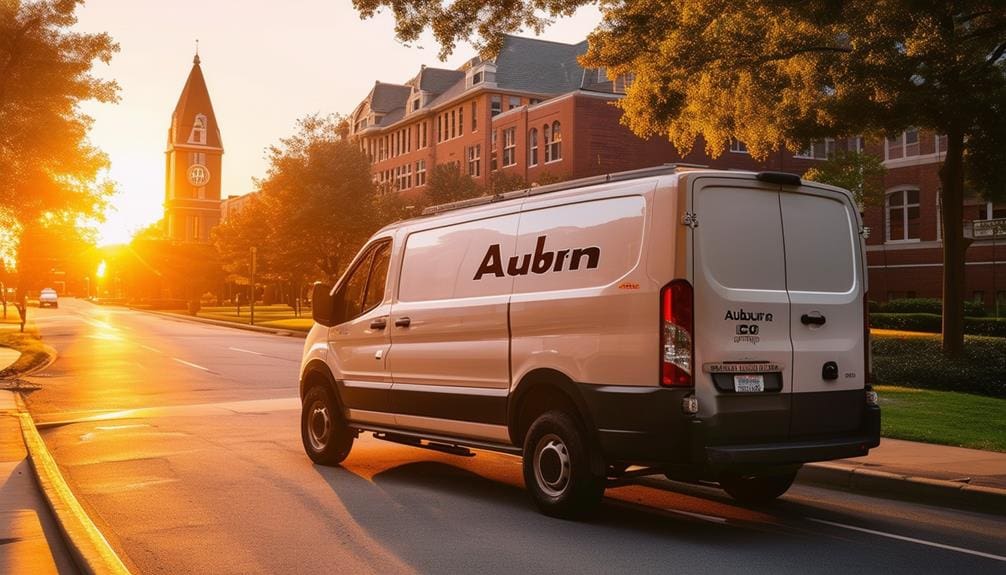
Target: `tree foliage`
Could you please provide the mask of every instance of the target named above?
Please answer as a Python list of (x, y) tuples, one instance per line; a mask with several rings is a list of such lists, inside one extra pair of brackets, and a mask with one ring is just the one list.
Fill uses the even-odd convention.
[[(915, 127), (947, 135), (947, 152), (941, 173), (944, 252), (944, 350), (958, 356), (963, 348), (964, 255), (969, 243), (963, 237), (965, 162), (980, 190), (986, 188), (982, 180), (992, 178), (991, 192), (1001, 178), (993, 175), (1006, 135), (999, 127), (1006, 95), (1006, 4), (999, 0), (953, 0), (939, 3), (914, 0), (811, 0), (800, 2), (781, 0), (603, 0), (603, 21), (589, 37), (589, 49), (580, 61), (587, 66), (604, 67), (610, 75), (633, 74), (633, 80), (620, 104), (624, 122), (639, 136), (665, 135), (685, 155), (701, 135), (710, 156), (719, 156), (734, 138), (743, 141), (757, 160), (783, 147), (798, 152), (814, 138), (862, 134), (877, 137)], [(566, 14), (588, 0), (515, 0), (501, 3), (478, 0), (457, 0), (447, 3), (418, 0), (354, 0), (354, 4), (365, 17), (384, 5), (394, 11), (399, 38), (413, 41), (424, 28), (431, 28), (447, 54), (457, 40), (479, 33), (483, 46), (499, 49), (502, 34), (539, 23), (535, 10), (552, 15)]]
[(94, 61), (108, 62), (118, 47), (107, 34), (86, 34), (69, 30), (76, 23), (75, 10), (82, 0), (0, 0), (0, 205), (11, 209), (21, 222), (26, 222), (49, 210), (86, 215), (98, 215), (111, 188), (94, 184), (96, 174), (108, 164), (106, 156), (87, 141), (87, 134), (92, 120), (80, 112), (78, 105), (87, 100), (116, 101), (118, 86), (113, 82), (101, 80), (90, 74)]
[(483, 195), (485, 191), (476, 181), (467, 174), (462, 172), (458, 163), (445, 163), (433, 166), (429, 173), (426, 191), (426, 200), (431, 205), (436, 205), (469, 199)]
[(823, 162), (810, 169), (803, 175), (804, 179), (825, 183), (850, 190), (853, 194), (857, 203), (861, 205), (879, 206), (883, 204), (885, 190), (883, 180), (885, 169), (880, 158), (871, 154), (860, 152), (839, 150)]
[(236, 213), (214, 230), (213, 237), (224, 267), (233, 282), (247, 283), (250, 275), (250, 253), (253, 246), (257, 249), (257, 279), (301, 285), (314, 280), (336, 278), (371, 234), (384, 224), (402, 217), (409, 211), (397, 195), (378, 194), (371, 176), (369, 159), (355, 144), (342, 138), (343, 122), (341, 117), (312, 115), (298, 121), (297, 132), (268, 150), (270, 165), (265, 178), (257, 182), (258, 192)]

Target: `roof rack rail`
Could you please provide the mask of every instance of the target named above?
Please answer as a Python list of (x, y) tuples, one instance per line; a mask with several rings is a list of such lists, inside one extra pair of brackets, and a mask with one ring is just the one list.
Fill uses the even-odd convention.
[(527, 197), (566, 190), (585, 186), (636, 179), (641, 178), (669, 174), (691, 169), (706, 169), (706, 165), (679, 163), (669, 164), (587, 177), (507, 192), (490, 196), (485, 196), (436, 205), (425, 208), (421, 215), (427, 216), (465, 208), (499, 202), (523, 197)]

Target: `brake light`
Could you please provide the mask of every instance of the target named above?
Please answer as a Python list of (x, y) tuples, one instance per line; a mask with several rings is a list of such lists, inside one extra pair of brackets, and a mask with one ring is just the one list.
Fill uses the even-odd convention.
[(693, 288), (687, 280), (680, 279), (673, 281), (661, 290), (661, 386), (688, 387), (693, 385), (692, 374), (694, 359), (693, 335), (694, 323)]

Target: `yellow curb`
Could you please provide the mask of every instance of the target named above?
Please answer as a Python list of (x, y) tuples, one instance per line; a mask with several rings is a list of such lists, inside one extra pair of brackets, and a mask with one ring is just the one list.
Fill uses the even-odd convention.
[(49, 506), (52, 510), (69, 549), (77, 565), (84, 574), (130, 575), (130, 572), (92, 521), (71, 491), (46, 447), (29, 413), (23, 409), (23, 402), (19, 396), (19, 417), (23, 438), (36, 479)]

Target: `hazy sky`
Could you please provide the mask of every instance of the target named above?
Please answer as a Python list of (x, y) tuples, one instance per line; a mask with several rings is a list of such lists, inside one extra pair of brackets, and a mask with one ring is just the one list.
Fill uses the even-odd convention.
[[(119, 81), (122, 101), (113, 105), (86, 104), (84, 110), (95, 119), (91, 141), (111, 156), (110, 177), (118, 182), (120, 191), (100, 230), (101, 243), (126, 242), (134, 231), (160, 219), (164, 194), (164, 153), (171, 114), (190, 70), (197, 37), (203, 70), (224, 141), (222, 196), (244, 194), (253, 190), (252, 178), (265, 175), (264, 149), (293, 132), (296, 119), (313, 112), (348, 114), (364, 98), (376, 80), (401, 83), (412, 77), (422, 65), (456, 67), (475, 54), (469, 45), (459, 45), (447, 63), (437, 61), (438, 45), (430, 38), (408, 48), (394, 39), (393, 18), (388, 14), (361, 21), (349, 0), (175, 0), (168, 2), (149, 0), (89, 0), (79, 11), (78, 30), (92, 32), (107, 31), (121, 47), (109, 66), (97, 63), (96, 74)], [(583, 40), (601, 19), (595, 7), (588, 7), (548, 28), (543, 38), (570, 43)]]

